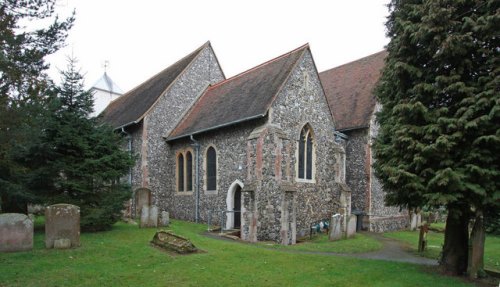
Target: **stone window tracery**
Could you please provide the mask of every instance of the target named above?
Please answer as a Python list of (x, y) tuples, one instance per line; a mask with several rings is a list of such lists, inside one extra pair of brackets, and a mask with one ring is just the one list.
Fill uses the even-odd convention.
[(176, 183), (178, 192), (192, 192), (193, 188), (193, 161), (192, 152), (189, 150), (185, 150), (177, 152), (176, 161)]
[(313, 180), (314, 173), (315, 157), (315, 153), (314, 136), (311, 128), (309, 125), (305, 125), (302, 129), (300, 135), (298, 146), (298, 158), (297, 162), (298, 168), (298, 180)]
[(206, 152), (206, 189), (209, 190), (216, 190), (217, 188), (217, 159), (215, 147), (209, 146)]

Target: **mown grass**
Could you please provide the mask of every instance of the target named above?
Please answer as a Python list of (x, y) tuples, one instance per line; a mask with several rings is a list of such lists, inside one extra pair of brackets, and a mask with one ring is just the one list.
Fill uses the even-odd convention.
[(204, 252), (191, 255), (174, 256), (150, 246), (149, 242), (157, 229), (140, 229), (136, 226), (123, 223), (116, 224), (112, 231), (90, 234), (81, 234), (81, 247), (68, 250), (44, 250), (44, 235), (40, 231), (35, 234), (35, 250), (28, 252), (0, 254), (0, 286), (245, 286), (434, 286), (470, 286), (466, 283), (455, 278), (441, 276), (428, 268), (411, 264), (313, 254), (304, 254), (264, 248), (256, 244), (246, 244), (210, 238), (203, 235), (206, 226), (180, 221), (173, 221), (169, 229), (180, 235), (190, 238), (195, 245)]
[[(500, 236), (486, 235), (484, 260), (485, 268), (491, 269), (500, 272)], [(427, 250), (419, 255), (429, 258), (438, 259), (440, 255), (444, 241), (444, 233), (429, 231), (427, 237)], [(385, 233), (384, 236), (406, 242), (411, 250), (416, 254), (418, 254), (418, 247), (419, 231), (400, 231), (394, 232)], [(437, 228), (444, 228), (444, 224), (437, 224)], [(430, 226), (434, 227), (435, 223)]]

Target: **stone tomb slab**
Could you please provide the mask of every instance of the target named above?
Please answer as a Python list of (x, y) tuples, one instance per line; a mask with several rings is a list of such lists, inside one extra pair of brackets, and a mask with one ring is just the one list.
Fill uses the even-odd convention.
[(33, 238), (34, 226), (33, 222), (29, 217), (24, 214), (12, 213), (7, 213), (3, 214), (0, 214), (0, 252), (8, 252), (29, 251), (33, 249)]
[(76, 247), (80, 246), (80, 208), (77, 206), (69, 204), (56, 204), (47, 207), (45, 213), (45, 242), (46, 248), (54, 248), (54, 241), (62, 239), (67, 239), (71, 241), (70, 247)]

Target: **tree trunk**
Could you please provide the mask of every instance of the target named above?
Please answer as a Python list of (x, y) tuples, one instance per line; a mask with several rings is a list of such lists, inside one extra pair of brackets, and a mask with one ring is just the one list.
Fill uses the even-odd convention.
[(443, 267), (445, 271), (455, 275), (459, 275), (463, 274), (467, 271), (468, 249), (468, 227), (469, 217), (465, 213), (455, 209), (449, 209), (448, 216), (446, 222), (445, 236), (442, 257), (440, 264)]
[(482, 276), (484, 272), (484, 257), (485, 235), (485, 231), (484, 226), (483, 215), (482, 211), (476, 211), (475, 222), (470, 236), (469, 245), (469, 249), (468, 268), (467, 273), (470, 278), (475, 279)]

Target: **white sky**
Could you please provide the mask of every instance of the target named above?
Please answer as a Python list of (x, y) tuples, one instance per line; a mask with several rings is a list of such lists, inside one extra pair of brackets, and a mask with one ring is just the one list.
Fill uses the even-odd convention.
[(296, 48), (306, 43), (310, 44), (318, 70), (323, 71), (382, 50), (389, 40), (385, 37), (385, 23), (388, 12), (386, 5), (390, 0), (254, 0), (250, 1), (226, 0), (58, 0), (57, 12), (63, 17), (76, 8), (76, 22), (67, 40), (67, 46), (47, 59), (51, 66), (50, 74), (56, 81), (60, 78), (57, 69), (65, 69), (67, 55), (73, 54), (78, 60), (88, 88), (102, 76), (104, 69), (104, 61), (109, 61), (108, 74), (122, 90), (128, 91), (191, 52), (209, 40), (225, 73), (228, 78)]

